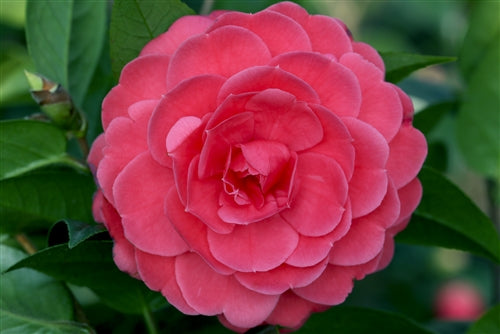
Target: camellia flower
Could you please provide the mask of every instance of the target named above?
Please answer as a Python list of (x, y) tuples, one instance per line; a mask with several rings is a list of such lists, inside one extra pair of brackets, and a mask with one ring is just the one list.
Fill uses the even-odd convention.
[(209, 16), (186, 16), (175, 22), (168, 31), (148, 43), (137, 58), (124, 67), (118, 84), (105, 98), (102, 108), (103, 134), (94, 142), (89, 159), (100, 188), (94, 200), (94, 218), (104, 223), (114, 240), (114, 260), (120, 269), (143, 281), (150, 288), (161, 292), (171, 304), (186, 314), (216, 315), (227, 327), (240, 331), (265, 323), (298, 328), (310, 314), (343, 302), (353, 287), (353, 281), (387, 266), (393, 254), (394, 235), (404, 228), (421, 197), (421, 186), (416, 176), (428, 151), (424, 136), (412, 126), (413, 107), (410, 98), (394, 85), (384, 81), (384, 64), (377, 52), (367, 44), (354, 41), (344, 24), (336, 19), (320, 15), (310, 15), (295, 3), (283, 2), (252, 15), (238, 12), (217, 12)]

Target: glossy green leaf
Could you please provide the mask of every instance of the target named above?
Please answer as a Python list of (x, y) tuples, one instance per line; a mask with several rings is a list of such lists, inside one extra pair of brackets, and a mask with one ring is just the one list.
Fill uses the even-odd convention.
[(487, 48), (482, 50), (482, 56), (470, 74), (467, 89), (464, 95), (462, 104), (458, 114), (456, 132), (459, 146), (469, 166), (487, 176), (500, 179), (500, 31), (496, 36), (495, 40), (490, 43)]
[(386, 81), (397, 83), (415, 71), (422, 68), (432, 65), (445, 63), (455, 61), (455, 57), (431, 56), (414, 54), (390, 52), (381, 52), (380, 54), (384, 60), (386, 71)]
[(76, 285), (85, 286), (91, 289), (108, 305), (122, 312), (129, 313), (141, 314), (147, 302), (154, 294), (146, 288), (143, 283), (118, 270), (112, 259), (112, 241), (87, 241), (71, 249), (64, 245), (58, 245), (43, 250), (19, 262), (9, 269), (10, 270), (26, 267), (31, 268)]
[(429, 134), (436, 126), (446, 114), (449, 114), (458, 107), (456, 101), (446, 101), (433, 104), (420, 111), (414, 115), (413, 125), (418, 129), (425, 135)]
[[(20, 270), (1, 274), (0, 303), (0, 333), (17, 333), (21, 334), (30, 333), (59, 333), (63, 334), (94, 333), (90, 327), (73, 321), (73, 300), (67, 288), (59, 282), (48, 276), (30, 269), (20, 269)], [(1, 262), (0, 270), (3, 271), (26, 256), (22, 251), (0, 244)]]
[(312, 315), (302, 328), (294, 333), (303, 334), (331, 333), (340, 334), (366, 333), (375, 334), (431, 334), (432, 332), (422, 327), (412, 320), (398, 314), (372, 309), (358, 307), (344, 306), (337, 306), (325, 312)]
[(493, 307), (477, 321), (471, 326), (467, 332), (467, 334), (496, 334), (500, 333), (500, 304)]
[(113, 73), (116, 79), (118, 78), (122, 68), (130, 61), (138, 56), (145, 44), (160, 34), (166, 31), (174, 21), (182, 16), (193, 14), (192, 10), (179, 0), (152, 1), (142, 0), (115, 0), (113, 5), (111, 18), (110, 35), (110, 49)]
[(62, 1), (40, 0), (29, 0), (27, 7), (26, 33), (28, 49), (38, 71), (48, 78), (63, 85), (69, 92), (77, 105), (81, 106), (94, 71), (98, 62), (103, 43), (106, 26), (106, 1), (80, 1), (72, 0)]
[(478, 254), (500, 263), (500, 239), (494, 225), (488, 218), (461, 190), (439, 173), (424, 167), (419, 175), (424, 191), (423, 197), (408, 227), (396, 237), (397, 241), (415, 244), (431, 245), (458, 249)]
[(69, 160), (66, 155), (66, 137), (62, 131), (49, 123), (25, 120), (0, 121), (0, 155), (2, 159), (0, 166), (0, 180), (5, 178), (14, 177), (37, 168), (56, 163), (64, 163)]
[(87, 222), (93, 221), (91, 210), (92, 198), (95, 188), (92, 175), (79, 173), (70, 169), (53, 169), (49, 170), (41, 170), (0, 181), (0, 230), (4, 233), (17, 233), (21, 231), (26, 231), (40, 229), (48, 229), (53, 223), (63, 219), (72, 219)]
[(49, 233), (49, 245), (53, 245), (63, 243), (68, 243), (68, 248), (73, 248), (80, 244), (80, 243), (101, 233), (107, 231), (102, 224), (90, 224), (75, 220), (65, 219), (55, 224), (51, 229)]

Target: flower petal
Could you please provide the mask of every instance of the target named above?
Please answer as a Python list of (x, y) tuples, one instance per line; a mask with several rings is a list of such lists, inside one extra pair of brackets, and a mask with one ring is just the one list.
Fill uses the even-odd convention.
[(343, 302), (351, 291), (353, 287), (353, 280), (356, 274), (356, 270), (350, 267), (344, 267), (328, 265), (322, 275), (308, 286), (294, 289), (292, 290), (299, 296), (314, 303), (329, 305), (337, 305)]
[(147, 253), (137, 250), (136, 253), (136, 259), (139, 272), (141, 278), (150, 289), (156, 291), (161, 291), (169, 303), (174, 306), (182, 312), (189, 315), (200, 314), (187, 304), (176, 281), (175, 270), (175, 261), (176, 257), (165, 257)]
[(363, 58), (367, 60), (376, 66), (383, 72), (385, 72), (385, 66), (383, 60), (379, 54), (373, 47), (368, 44), (361, 42), (353, 42), (352, 44), (354, 52), (360, 54)]
[(226, 265), (238, 271), (246, 272), (259, 271), (266, 271), (277, 267), (284, 262), (297, 246), (298, 240), (298, 235), (288, 224), (277, 216), (275, 216), (266, 220), (244, 226), (240, 225), (236, 226), (231, 234), (218, 234), (211, 230), (207, 232), (209, 246), (214, 257)]
[(292, 201), (290, 208), (281, 212), (280, 215), (301, 234), (307, 236), (322, 236), (332, 231), (339, 223), (345, 210), (344, 206), (347, 199), (347, 183), (344, 173), (338, 164), (333, 160), (323, 155), (312, 153), (299, 154), (296, 175), (295, 188)]
[(214, 111), (216, 107), (216, 97), (222, 84), (226, 80), (222, 77), (217, 75), (201, 75), (185, 81), (174, 89), (168, 92), (159, 103), (152, 116), (149, 122), (148, 135), (148, 142), (149, 148), (154, 159), (164, 166), (171, 166), (171, 159), (167, 156), (166, 143), (167, 135), (172, 127), (180, 118), (188, 116), (194, 116), (200, 118), (209, 113)]
[(254, 66), (241, 71), (234, 75), (227, 80), (221, 88), (217, 100), (220, 103), (232, 94), (238, 94), (250, 92), (256, 92), (263, 91), (269, 88), (276, 88), (289, 93), (295, 97), (297, 101), (303, 101), (309, 103), (320, 103), (319, 98), (316, 92), (304, 81), (298, 77), (280, 69), (278, 66)]
[(213, 24), (214, 20), (205, 16), (193, 15), (188, 15), (180, 18), (173, 23), (166, 32), (156, 37), (147, 44), (141, 51), (140, 56), (155, 54), (172, 55), (179, 47), (182, 43), (192, 36), (203, 33)]
[(349, 69), (335, 61), (317, 53), (303, 52), (293, 52), (280, 55), (273, 59), (270, 65), (277, 65), (282, 69), (295, 75), (309, 84), (315, 91), (321, 100), (320, 104), (329, 109), (335, 114), (339, 116), (351, 116), (356, 117), (359, 113), (362, 101), (361, 96), (361, 89), (357, 78)]
[(351, 39), (344, 27), (335, 19), (324, 15), (314, 15), (309, 17), (309, 19), (304, 27), (311, 41), (313, 51), (319, 52), (325, 54), (329, 54), (333, 55), (338, 59), (345, 53), (352, 51)]
[(398, 195), (400, 199), (401, 204), (400, 215), (398, 221), (399, 222), (406, 219), (410, 217), (417, 207), (422, 197), (422, 193), (423, 191), (421, 183), (418, 178), (414, 178), (411, 182), (407, 184), (398, 190)]
[(260, 293), (272, 295), (281, 294), (287, 290), (293, 288), (306, 286), (319, 277), (326, 267), (327, 263), (326, 258), (325, 260), (313, 266), (300, 268), (284, 264), (272, 270), (260, 272), (236, 272), (235, 277), (241, 284), (249, 289)]
[(390, 152), (389, 159), (387, 163), (387, 169), (390, 176), (398, 189), (407, 184), (415, 178), (422, 166), (427, 154), (427, 143), (423, 134), (418, 130), (408, 124), (404, 124), (398, 133), (390, 143), (389, 142)]
[(299, 50), (310, 51), (311, 47), (310, 41), (308, 36), (302, 27), (296, 22), (290, 18), (282, 14), (276, 12), (264, 10), (253, 15), (237, 12), (230, 12), (224, 15), (220, 16), (210, 28), (209, 32), (223, 26), (230, 25), (239, 26), (247, 29), (258, 35), (265, 43), (273, 56), (279, 54), (291, 51)]
[(173, 186), (173, 178), (172, 171), (156, 163), (147, 151), (136, 157), (118, 176), (113, 188), (113, 192), (117, 209), (121, 216), (125, 235), (137, 248), (152, 254), (171, 256), (183, 253), (188, 250), (188, 246), (171, 225), (164, 212), (164, 201), (169, 189)]
[(261, 39), (255, 34), (249, 30), (234, 26), (226, 26), (215, 30), (210, 33), (197, 35), (184, 42), (177, 50), (172, 57), (167, 77), (167, 86), (170, 90), (182, 81), (191, 77), (203, 74), (216, 74), (228, 77), (246, 68), (258, 65), (263, 65), (267, 63), (271, 56), (267, 47)]
[(353, 118), (344, 118), (343, 120), (354, 140), (353, 143), (356, 152), (354, 173), (349, 183), (349, 195), (353, 210), (353, 219), (362, 216), (372, 211), (380, 205), (386, 193), (388, 181), (387, 173), (385, 166), (389, 153), (388, 145), (384, 138), (378, 131), (368, 124)]
[(190, 306), (201, 314), (208, 315), (214, 315), (223, 313), (227, 320), (235, 326), (245, 328), (255, 327), (260, 324), (267, 318), (274, 308), (278, 300), (279, 296), (266, 295), (254, 292), (240, 285), (233, 276), (228, 276), (219, 274), (212, 270), (198, 255), (191, 253), (187, 253), (177, 257), (175, 266), (176, 272), (176, 278), (183, 295)]

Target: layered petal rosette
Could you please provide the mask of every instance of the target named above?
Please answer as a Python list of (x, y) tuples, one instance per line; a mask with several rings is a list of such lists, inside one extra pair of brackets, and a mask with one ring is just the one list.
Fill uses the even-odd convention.
[(186, 314), (217, 315), (225, 326), (241, 331), (265, 323), (297, 328), (312, 313), (343, 302), (353, 287), (353, 282), (386, 266), (393, 255), (394, 235), (404, 228), (421, 197), (421, 186), (416, 176), (428, 151), (424, 136), (412, 126), (413, 107), (409, 97), (394, 85), (384, 81), (384, 64), (377, 52), (367, 44), (354, 41), (343, 23), (334, 18), (309, 14), (297, 4), (283, 2), (252, 15), (238, 12), (220, 12), (207, 16), (186, 16), (175, 22), (170, 29), (147, 44), (139, 56), (123, 68), (119, 82), (105, 98), (102, 108), (103, 134), (94, 142), (89, 159), (99, 186), (94, 202), (94, 217), (105, 224), (115, 242), (114, 259), (119, 268), (144, 281), (148, 287), (161, 292), (171, 304)]

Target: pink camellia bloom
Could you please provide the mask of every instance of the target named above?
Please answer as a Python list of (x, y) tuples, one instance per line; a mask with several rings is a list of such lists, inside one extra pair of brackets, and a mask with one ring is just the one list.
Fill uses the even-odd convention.
[(124, 67), (118, 84), (105, 98), (102, 108), (103, 133), (93, 145), (89, 159), (100, 187), (94, 201), (94, 218), (104, 223), (114, 240), (114, 260), (120, 269), (143, 281), (150, 288), (161, 292), (171, 304), (186, 314), (217, 315), (223, 324), (234, 330), (241, 331), (266, 323), (298, 328), (310, 314), (343, 302), (353, 287), (353, 282), (386, 266), (393, 256), (394, 235), (405, 227), (421, 197), (422, 189), (416, 176), (426, 156), (427, 148), (424, 136), (412, 126), (413, 109), (411, 101), (398, 87), (384, 81), (384, 63), (376, 51), (367, 44), (354, 41), (344, 24), (336, 19), (320, 15), (309, 15), (301, 6), (284, 1), (252, 15), (238, 12), (218, 12), (209, 16), (186, 16), (175, 22), (170, 29), (147, 44), (137, 58)]

